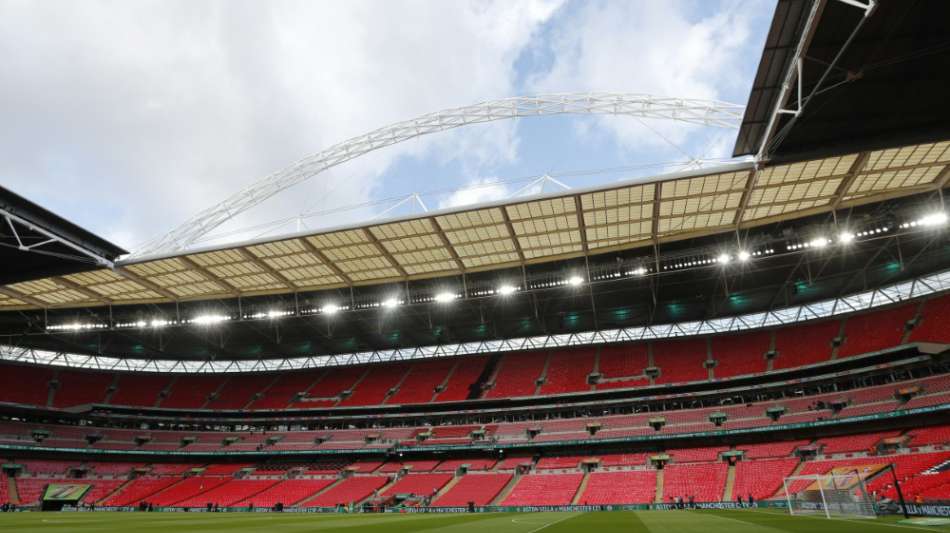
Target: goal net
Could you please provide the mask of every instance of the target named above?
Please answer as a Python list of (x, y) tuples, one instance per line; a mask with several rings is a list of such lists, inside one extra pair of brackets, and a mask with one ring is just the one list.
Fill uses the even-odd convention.
[(872, 518), (876, 516), (876, 510), (873, 500), (867, 492), (863, 477), (857, 470), (849, 472), (840, 472), (816, 475), (802, 475), (786, 477), (784, 481), (784, 489), (789, 511), (792, 515), (815, 514), (824, 515), (828, 518), (837, 517), (863, 517)]

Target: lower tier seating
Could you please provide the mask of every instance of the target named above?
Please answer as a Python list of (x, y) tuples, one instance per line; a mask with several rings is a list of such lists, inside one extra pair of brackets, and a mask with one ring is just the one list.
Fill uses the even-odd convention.
[(384, 476), (355, 476), (346, 479), (313, 499), (307, 501), (304, 506), (309, 507), (333, 507), (339, 505), (346, 505), (358, 503), (372, 496), (374, 492), (379, 490), (388, 482), (388, 478)]
[(643, 470), (608, 472), (595, 472), (590, 475), (586, 488), (577, 502), (582, 505), (601, 505), (635, 503), (650, 503), (655, 500), (657, 471), (652, 470)]
[(796, 458), (782, 458), (778, 459), (744, 460), (736, 464), (735, 475), (735, 483), (733, 489), (733, 498), (739, 497), (746, 499), (750, 494), (756, 500), (762, 500), (772, 497), (782, 488), (784, 478), (792, 474), (795, 468), (800, 464), (800, 460)]
[(721, 501), (724, 494), (726, 477), (728, 468), (726, 463), (705, 463), (671, 464), (664, 469), (664, 476), (663, 497), (666, 503), (679, 496), (685, 501), (691, 497), (697, 502), (706, 502)]
[(583, 474), (577, 473), (569, 474), (533, 474), (525, 475), (520, 478), (512, 491), (502, 503), (502, 505), (518, 506), (557, 505), (569, 505), (575, 496), (583, 478)]
[(484, 474), (472, 474), (464, 476), (452, 487), (435, 501), (433, 505), (444, 507), (466, 506), (471, 502), (477, 505), (487, 505), (491, 503), (511, 480), (513, 476), (507, 473), (486, 473)]

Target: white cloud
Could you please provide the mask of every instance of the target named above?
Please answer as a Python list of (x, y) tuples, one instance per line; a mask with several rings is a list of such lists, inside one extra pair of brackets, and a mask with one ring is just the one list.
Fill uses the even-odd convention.
[[(748, 57), (738, 52), (750, 43), (750, 27), (753, 22), (752, 10), (730, 1), (713, 8), (715, 12), (705, 17), (695, 17), (697, 4), (680, 2), (612, 2), (596, 1), (574, 5), (577, 10), (560, 17), (571, 17), (571, 24), (558, 24), (548, 45), (553, 60), (548, 70), (533, 77), (530, 82), (536, 91), (613, 91), (707, 99), (723, 99), (729, 93), (741, 104), (746, 96), (748, 77), (742, 72)], [(599, 138), (596, 132), (606, 127), (624, 147), (658, 149), (684, 159), (684, 155), (670, 146), (694, 143), (692, 156), (698, 156), (708, 143), (701, 128), (668, 122), (650, 121), (647, 128), (638, 121), (625, 117), (600, 117), (580, 122), (576, 132), (581, 139)], [(724, 143), (714, 142), (710, 145), (721, 151)], [(735, 133), (726, 131), (726, 136), (733, 140)], [(591, 122), (599, 126), (591, 131)], [(723, 132), (717, 132), (713, 137), (721, 137)]]
[[(360, 133), (426, 112), (514, 93), (514, 62), (534, 33), (557, 9), (558, 1), (308, 2), (236, 2), (181, 0), (112, 2), (1, 2), (0, 10), (0, 134), (0, 180), (9, 187), (128, 247), (167, 230), (197, 211), (301, 157)], [(260, 223), (315, 205), (333, 207), (367, 200), (388, 166), (400, 155), (459, 157), (480, 161), (516, 158), (517, 139), (511, 127), (493, 126), (495, 134), (461, 132), (412, 142), (349, 163), (235, 221), (239, 225)]]

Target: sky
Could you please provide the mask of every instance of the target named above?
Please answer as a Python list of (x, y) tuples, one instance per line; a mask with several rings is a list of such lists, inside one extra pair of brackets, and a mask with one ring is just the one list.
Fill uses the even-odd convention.
[[(426, 0), (246, 1), (182, 0), (60, 1), (0, 0), (0, 184), (133, 252), (247, 186), (333, 144), (389, 124), (435, 111), (513, 96), (550, 93), (604, 91), (746, 102), (775, 5), (774, 0)], [(558, 190), (553, 181), (542, 186), (533, 180), (546, 174), (573, 188), (680, 171), (687, 159), (720, 159), (730, 156), (736, 131), (668, 122), (593, 115), (525, 118), (471, 126), (406, 141), (323, 172), (232, 219), (195, 244), (203, 246), (423, 212), (418, 203), (398, 200), (416, 192), (429, 210)]]

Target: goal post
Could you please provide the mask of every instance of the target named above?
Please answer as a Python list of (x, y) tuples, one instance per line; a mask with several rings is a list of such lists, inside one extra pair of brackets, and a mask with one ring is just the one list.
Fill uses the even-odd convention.
[(869, 494), (861, 474), (857, 470), (849, 472), (839, 472), (826, 474), (789, 476), (782, 481), (790, 515), (824, 515), (828, 518), (837, 517), (854, 517), (872, 518), (876, 517), (876, 509), (873, 499)]

